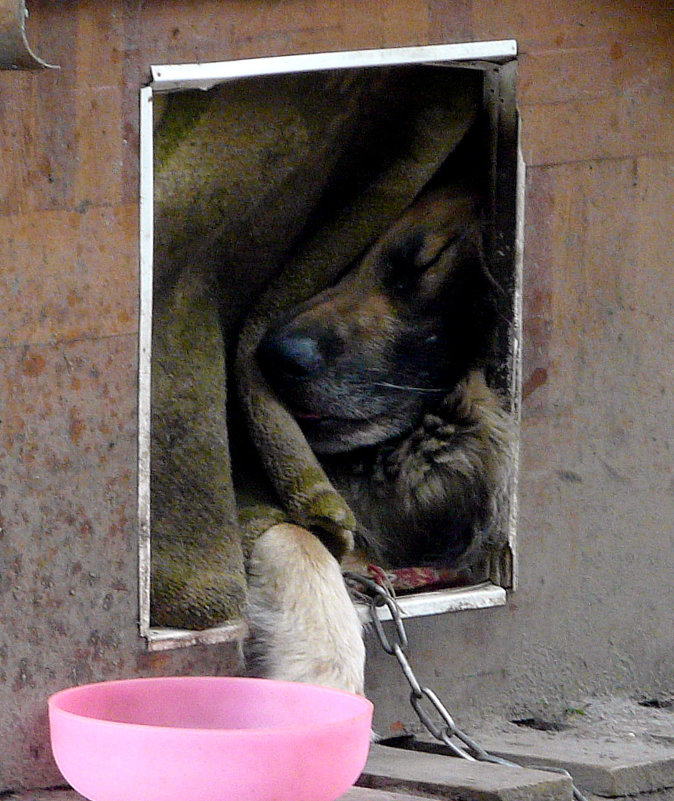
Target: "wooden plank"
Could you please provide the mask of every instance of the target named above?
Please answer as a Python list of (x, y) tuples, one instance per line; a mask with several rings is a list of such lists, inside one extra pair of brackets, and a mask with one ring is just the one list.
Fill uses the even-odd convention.
[[(380, 790), (361, 787), (353, 787), (337, 801), (420, 801), (428, 796), (412, 795), (406, 792)], [(63, 801), (70, 801), (65, 799)]]
[(0, 295), (6, 302), (0, 321), (0, 345), (34, 344), (135, 333), (138, 301), (137, 265), (138, 241), (137, 206), (114, 208), (84, 208), (80, 211), (40, 211), (0, 218), (0, 260), (3, 266), (0, 276)]
[(524, 53), (533, 50), (564, 50), (575, 47), (596, 47), (648, 36), (655, 36), (672, 29), (672, 17), (668, 3), (645, 3), (638, 5), (622, 0), (616, 2), (605, 0), (588, 4), (586, 0), (569, 0), (542, 3), (538, 0), (512, 0), (496, 4), (489, 0), (472, 0), (473, 35), (477, 39), (512, 36), (517, 38)]
[(674, 152), (674, 127), (671, 123), (672, 97), (659, 92), (653, 93), (645, 91), (633, 94), (586, 99), (576, 99), (566, 102), (547, 104), (521, 105), (523, 158), (528, 166), (557, 164), (592, 160), (625, 158), (649, 154)]
[(431, 797), (458, 797), (467, 801), (509, 801), (516, 798), (532, 801), (572, 801), (572, 785), (569, 778), (559, 774), (535, 770), (507, 767), (502, 765), (471, 761), (442, 755), (403, 750), (373, 744), (366, 766), (358, 784), (376, 789), (401, 790), (411, 792), (431, 793)]

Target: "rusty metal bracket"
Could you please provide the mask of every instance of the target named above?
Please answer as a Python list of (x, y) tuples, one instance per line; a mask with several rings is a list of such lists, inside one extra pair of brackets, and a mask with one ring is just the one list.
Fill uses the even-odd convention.
[(37, 56), (31, 49), (27, 40), (25, 25), (28, 14), (24, 0), (0, 0), (0, 69), (13, 70), (34, 70), (48, 68), (59, 68), (54, 65), (49, 64)]

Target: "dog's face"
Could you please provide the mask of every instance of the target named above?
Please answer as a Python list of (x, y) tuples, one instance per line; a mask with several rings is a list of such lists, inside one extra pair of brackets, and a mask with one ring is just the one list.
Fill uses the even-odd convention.
[(416, 203), (368, 250), (362, 259), (335, 285), (296, 308), (268, 329), (256, 353), (265, 377), (299, 423), (316, 453), (338, 453), (378, 444), (412, 430), (424, 412), (451, 390), (459, 379), (485, 355), (493, 328), (493, 283), (482, 261), (479, 220), (475, 200), (446, 190), (429, 196)]

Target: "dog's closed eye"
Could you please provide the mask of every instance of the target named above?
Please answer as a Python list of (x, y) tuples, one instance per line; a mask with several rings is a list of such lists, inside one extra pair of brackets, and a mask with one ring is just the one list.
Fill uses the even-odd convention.
[(413, 289), (421, 276), (438, 262), (440, 258), (446, 251), (460, 240), (461, 235), (457, 234), (448, 237), (445, 233), (420, 231), (408, 237), (405, 241), (388, 251), (385, 255), (387, 269), (385, 277), (386, 287), (392, 291), (401, 293)]

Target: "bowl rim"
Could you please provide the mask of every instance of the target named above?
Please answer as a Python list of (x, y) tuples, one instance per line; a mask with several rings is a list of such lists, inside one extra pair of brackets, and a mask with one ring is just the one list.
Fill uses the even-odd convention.
[[(368, 699), (355, 693), (311, 683), (287, 681), (261, 678), (229, 676), (169, 676), (141, 677), (95, 682), (67, 687), (52, 694), (48, 699), (50, 726), (53, 714), (75, 720), (90, 721), (94, 724), (120, 729), (172, 733), (180, 732), (181, 736), (199, 735), (206, 737), (239, 737), (251, 738), (282, 734), (318, 733), (327, 730), (350, 725), (357, 719), (369, 712), (370, 719), (374, 709), (373, 703)], [(198, 682), (256, 683), (260, 682), (271, 683), (277, 686), (305, 687), (331, 694), (345, 696), (352, 700), (362, 703), (362, 708), (339, 720), (293, 726), (244, 728), (209, 728), (173, 726), (110, 720), (63, 709), (60, 704), (63, 698), (95, 687), (149, 683), (160, 683), (165, 681)]]

